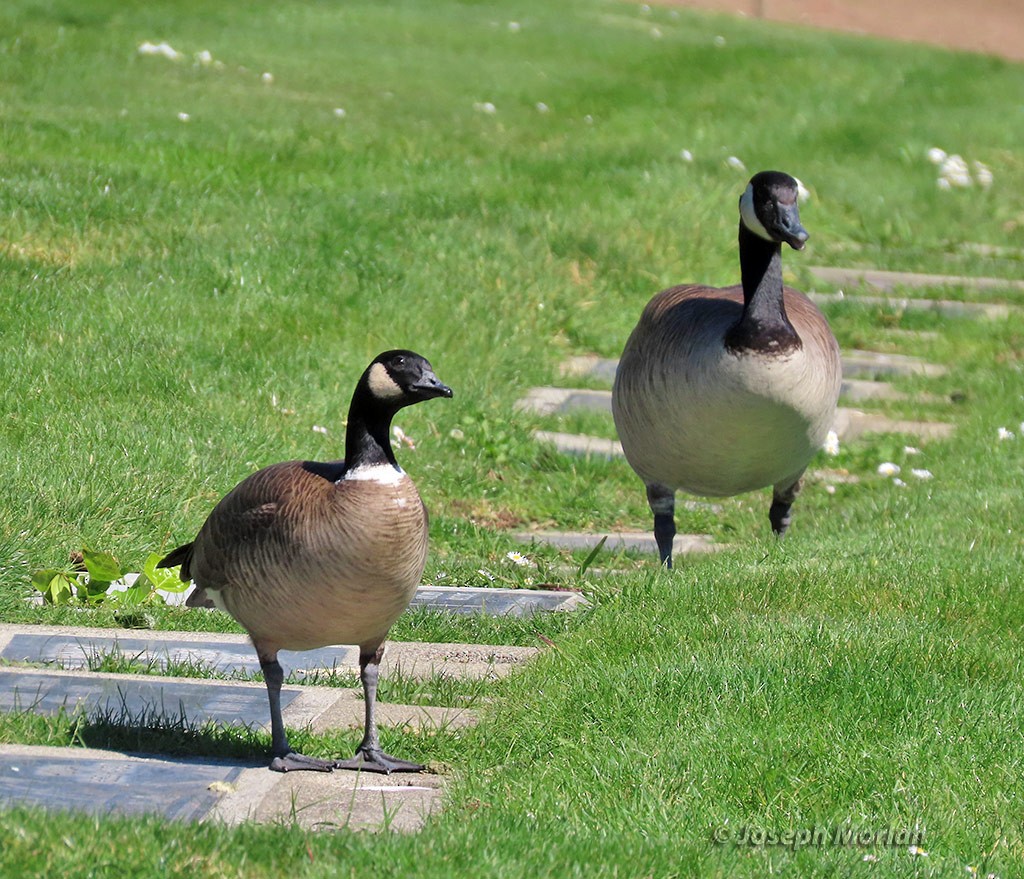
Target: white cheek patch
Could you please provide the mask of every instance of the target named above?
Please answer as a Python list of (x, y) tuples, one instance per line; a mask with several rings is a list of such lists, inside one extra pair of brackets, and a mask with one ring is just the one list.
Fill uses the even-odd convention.
[(393, 485), (398, 483), (405, 477), (405, 473), (401, 469), (390, 464), (373, 464), (360, 466), (346, 472), (342, 478), (346, 481), (368, 481), (388, 485)]
[(741, 219), (745, 227), (752, 233), (765, 240), (772, 242), (777, 241), (768, 232), (756, 215), (753, 200), (753, 188), (749, 183), (740, 200), (740, 211)]
[(368, 377), (368, 385), (371, 392), (378, 400), (395, 400), (404, 396), (403, 392), (381, 363), (374, 363), (370, 369)]

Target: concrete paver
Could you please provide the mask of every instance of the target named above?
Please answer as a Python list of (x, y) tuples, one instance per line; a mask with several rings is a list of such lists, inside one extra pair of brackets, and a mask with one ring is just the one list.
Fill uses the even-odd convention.
[[(140, 633), (118, 629), (0, 624), (0, 662), (57, 665), (65, 669), (86, 669), (91, 658), (117, 653), (166, 669), (169, 657), (184, 663), (203, 663), (205, 668), (221, 674), (238, 672), (259, 673), (259, 664), (248, 637), (240, 634), (161, 631)], [(500, 677), (536, 654), (538, 648), (465, 644), (388, 641), (380, 671), (385, 678), (399, 670), (407, 677), (429, 677), (438, 672), (461, 678)], [(353, 647), (334, 647), (316, 651), (297, 652), (281, 651), (281, 662), (289, 673), (332, 671), (358, 672), (358, 649)], [(570, 606), (564, 593), (551, 592), (566, 606)]]
[[(568, 532), (541, 530), (514, 533), (510, 536), (521, 543), (545, 543), (565, 550), (592, 550), (603, 538), (607, 538), (603, 548), (612, 551), (627, 549), (656, 553), (657, 545), (651, 532)], [(714, 542), (710, 536), (694, 534), (677, 534), (674, 540), (673, 549), (674, 554), (701, 553), (716, 551), (724, 547)]]
[(181, 822), (218, 822), (231, 825), (247, 822), (293, 824), (316, 831), (333, 829), (415, 831), (441, 803), (443, 778), (426, 772), (390, 776), (350, 772), (281, 774), (240, 761), (199, 758), (174, 758), (87, 749), (38, 746), (0, 745), (0, 807), (31, 805), (53, 810), (82, 812), (91, 815), (158, 815)]
[(956, 276), (928, 273), (904, 272), (873, 269), (808, 266), (807, 271), (812, 275), (829, 284), (855, 286), (865, 286), (888, 292), (901, 288), (936, 288), (947, 287), (972, 290), (1024, 290), (1024, 281), (989, 277)]

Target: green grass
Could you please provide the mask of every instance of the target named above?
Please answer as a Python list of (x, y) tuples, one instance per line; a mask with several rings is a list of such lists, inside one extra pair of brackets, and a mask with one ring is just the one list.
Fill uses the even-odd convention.
[[(522, 417), (513, 404), (531, 386), (558, 382), (558, 364), (572, 353), (616, 356), (648, 297), (671, 282), (736, 280), (735, 201), (749, 174), (728, 167), (727, 157), (796, 173), (813, 192), (801, 215), (812, 236), (806, 253), (786, 253), (786, 270), (805, 287), (813, 264), (1020, 277), (1024, 158), (1020, 144), (1024, 68), (992, 59), (603, 0), (480, 2), (218, 3), (13, 0), (0, 8), (0, 328), (0, 447), (6, 467), (0, 518), (0, 620), (110, 626), (113, 613), (28, 606), (28, 571), (61, 565), (81, 544), (114, 552), (127, 568), (192, 536), (215, 501), (244, 475), (277, 459), (338, 457), (352, 383), (377, 351), (403, 345), (425, 353), (456, 396), (403, 413), (399, 423), (417, 444), (398, 453), (433, 513), (427, 582), (584, 588), (593, 610), (520, 622), (408, 614), (393, 630), (396, 638), (558, 645), (480, 698), (474, 731), (388, 745), (425, 756), (450, 773), (447, 808), (414, 838), (305, 833), (294, 827), (183, 828), (154, 820), (86, 819), (16, 808), (0, 814), (0, 874), (32, 876), (562, 876), (912, 876), (1017, 875), (1024, 867), (1021, 785), (1020, 523), (1024, 438), (998, 441), (999, 426), (1023, 432), (1024, 318), (984, 323), (842, 303), (827, 310), (842, 345), (913, 354), (950, 367), (943, 378), (898, 380), (913, 399), (877, 407), (893, 415), (954, 421), (957, 434), (907, 458), (908, 437), (866, 437), (813, 466), (848, 470), (857, 482), (807, 485), (785, 545), (768, 539), (766, 492), (723, 502), (721, 513), (680, 512), (680, 528), (709, 531), (731, 549), (662, 573), (648, 560), (602, 553), (582, 578), (584, 555), (521, 547), (507, 534), (512, 527), (647, 528), (649, 516), (639, 482), (621, 461), (569, 460), (531, 442), (534, 428), (608, 430), (607, 421)], [(0, 722), (4, 740), (261, 756), (266, 740), (245, 732), (88, 726), (83, 720), (12, 715)], [(782, 832), (817, 827), (924, 829), (925, 858), (896, 848), (713, 845), (714, 827)], [(996, 176), (992, 189), (940, 192), (924, 152), (933, 145), (987, 163)], [(157, 627), (238, 631), (224, 615), (154, 608)], [(874, 473), (881, 460), (930, 469), (935, 478), (900, 486)], [(355, 739), (295, 733), (312, 753), (349, 752)], [(136, 54), (139, 42), (167, 40), (187, 56), (181, 63)], [(224, 67), (191, 63), (205, 49)], [(510, 550), (525, 551), (533, 566), (513, 565)]]

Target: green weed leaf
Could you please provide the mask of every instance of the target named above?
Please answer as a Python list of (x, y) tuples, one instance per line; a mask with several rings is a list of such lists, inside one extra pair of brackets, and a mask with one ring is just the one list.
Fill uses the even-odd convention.
[(121, 578), (124, 573), (115, 557), (109, 553), (93, 551), (84, 546), (82, 552), (84, 565), (89, 574), (90, 582), (95, 581), (109, 583)]
[(150, 553), (143, 567), (143, 576), (156, 588), (167, 592), (178, 593), (185, 591), (191, 585), (181, 581), (178, 574), (179, 568), (158, 568), (157, 565), (163, 557), (160, 553)]
[(31, 575), (31, 581), (33, 585), (43, 596), (44, 602), (55, 605), (64, 605), (70, 603), (73, 597), (77, 581), (64, 572), (48, 569), (35, 572)]

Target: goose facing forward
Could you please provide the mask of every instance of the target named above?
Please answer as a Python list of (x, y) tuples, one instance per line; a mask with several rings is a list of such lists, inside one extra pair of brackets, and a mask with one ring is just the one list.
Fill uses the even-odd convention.
[[(293, 461), (272, 465), (246, 478), (217, 504), (194, 541), (173, 551), (159, 564), (164, 567), (181, 566), (180, 578), (197, 584), (187, 603), (191, 606), (215, 606), (230, 613), (249, 633), (259, 658), (269, 696), (273, 759), (269, 767), (275, 771), (357, 769), (385, 772), (421, 770), (422, 766), (387, 755), (380, 747), (374, 713), (379, 666), (388, 630), (416, 593), (427, 555), (427, 513), (415, 486), (395, 460), (389, 436), (393, 416), (400, 408), (437, 397), (452, 397), (452, 390), (438, 379), (426, 359), (410, 351), (394, 350), (380, 354), (365, 370), (354, 391), (348, 417), (344, 461), (328, 462)], [(304, 650), (335, 644), (357, 644), (360, 651), (360, 674), (365, 696), (365, 735), (352, 760), (322, 760), (295, 753), (288, 743), (282, 719), (280, 696), (284, 673), (278, 661), (279, 649)]]
[(650, 301), (626, 344), (614, 381), (612, 404), (615, 423), (627, 461), (645, 483), (661, 562), (671, 568), (676, 489), (707, 497), (725, 497), (772, 485), (774, 498), (768, 515), (774, 532), (781, 537), (790, 523), (790, 508), (800, 489), (802, 473), (832, 427), (841, 381), (839, 347), (823, 314), (805, 295), (782, 284), (781, 243), (800, 251), (809, 236), (798, 218), (798, 182), (786, 173), (767, 171), (753, 176), (739, 201), (739, 247), (742, 285), (722, 288), (688, 284), (664, 290)]

